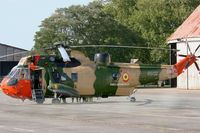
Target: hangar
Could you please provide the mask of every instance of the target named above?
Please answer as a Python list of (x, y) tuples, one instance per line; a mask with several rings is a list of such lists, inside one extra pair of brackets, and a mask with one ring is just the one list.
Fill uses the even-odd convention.
[[(26, 55), (27, 50), (19, 48), (5, 44), (0, 43), (0, 80), (1, 82), (2, 77), (8, 74), (9, 71), (16, 65), (17, 65), (18, 62), (21, 58), (22, 57)], [(13, 54), (16, 53), (18, 54)], [(8, 55), (10, 56), (5, 56)]]
[[(173, 64), (183, 58), (183, 57), (178, 56), (178, 54), (184, 54), (185, 55), (189, 54), (189, 50), (186, 44), (187, 41), (189, 46), (190, 47), (192, 52), (194, 52), (196, 48), (200, 45), (200, 4), (193, 12), (177, 29), (167, 40), (168, 44), (172, 45), (171, 46), (171, 48), (180, 50), (177, 55), (176, 53), (171, 52), (171, 63)], [(195, 65), (192, 65), (192, 66), (177, 78), (177, 88), (197, 89), (200, 89), (200, 75)], [(198, 50), (195, 55), (198, 56), (200, 56), (200, 50)], [(200, 61), (197, 61), (197, 64), (200, 65)]]

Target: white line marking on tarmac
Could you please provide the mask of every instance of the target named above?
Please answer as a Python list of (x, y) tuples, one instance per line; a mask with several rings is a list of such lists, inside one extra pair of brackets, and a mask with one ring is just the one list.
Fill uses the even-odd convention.
[(21, 128), (16, 128), (18, 127), (13, 128), (9, 127), (10, 128), (6, 127), (8, 126), (0, 125), (0, 129), (5, 129), (9, 131), (18, 132), (27, 132), (31, 133), (36, 132), (34, 130)]
[[(137, 116), (154, 117), (167, 118), (185, 119), (200, 120), (200, 117), (196, 117), (184, 116), (178, 115), (180, 116), (170, 115), (164, 115), (163, 113), (163, 115), (148, 113), (141, 113), (143, 114), (137, 113)], [(127, 112), (118, 112), (110, 110), (105, 110), (102, 112), (110, 113), (125, 114), (127, 114)], [(88, 111), (98, 111), (100, 110), (92, 109), (88, 109)], [(135, 113), (133, 112), (132, 112), (133, 114)]]
[(149, 117), (147, 116), (151, 117), (155, 117), (166, 118), (170, 118), (183, 119), (192, 119), (199, 120), (200, 118), (199, 117), (195, 117), (181, 116), (174, 116), (170, 115), (172, 116), (166, 115), (162, 115), (152, 114), (148, 113), (150, 114), (136, 114), (141, 116), (145, 116)]
[(20, 132), (34, 132), (36, 131), (28, 129), (18, 128), (13, 128), (13, 131)]
[(4, 125), (0, 125), (0, 128), (5, 128), (5, 126)]

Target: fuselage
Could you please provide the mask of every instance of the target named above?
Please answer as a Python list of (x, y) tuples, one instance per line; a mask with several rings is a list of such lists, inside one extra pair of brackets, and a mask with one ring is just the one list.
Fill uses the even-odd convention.
[(76, 57), (78, 61), (73, 64), (61, 62), (48, 56), (35, 57), (34, 64), (33, 66), (31, 65), (32, 57), (26, 57), (22, 59), (16, 67), (12, 69), (8, 76), (4, 78), (1, 84), (1, 87), (4, 93), (10, 96), (15, 98), (26, 99), (32, 99), (32, 90), (36, 88), (41, 88), (46, 97), (53, 97), (55, 93), (67, 97), (75, 97), (94, 96), (98, 97), (117, 96), (123, 96), (132, 94), (136, 86), (149, 83), (155, 83), (155, 82), (169, 79), (177, 77), (185, 68), (185, 64), (189, 66), (195, 62), (196, 58), (192, 56), (185, 57), (183, 60), (174, 65), (145, 65), (126, 63), (118, 63), (98, 64), (86, 57), (82, 53), (76, 52), (72, 52), (72, 56)]

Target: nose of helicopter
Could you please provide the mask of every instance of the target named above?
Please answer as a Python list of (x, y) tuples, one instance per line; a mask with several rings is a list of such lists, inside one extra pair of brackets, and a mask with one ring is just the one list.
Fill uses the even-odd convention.
[(2, 80), (0, 88), (2, 89), (3, 93), (7, 95), (12, 97), (17, 98), (17, 94), (18, 92), (16, 86), (17, 85), (8, 85), (8, 83), (10, 79), (6, 77)]

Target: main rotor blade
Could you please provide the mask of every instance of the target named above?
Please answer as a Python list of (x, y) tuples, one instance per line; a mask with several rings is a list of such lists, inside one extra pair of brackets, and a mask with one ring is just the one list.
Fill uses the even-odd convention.
[(159, 48), (155, 47), (157, 48), (153, 47), (147, 47), (133, 46), (125, 46), (111, 45), (81, 45), (77, 46), (73, 45), (74, 46), (68, 46), (71, 48), (100, 48), (98, 47), (103, 48), (125, 48), (140, 49), (148, 49), (155, 50), (153, 49), (158, 50), (162, 50), (175, 51), (179, 51), (181, 50), (173, 49)]
[(199, 72), (200, 70), (200, 69), (197, 63), (198, 62), (194, 62), (196, 67)]
[(72, 61), (70, 59), (70, 58), (68, 54), (64, 48), (64, 47), (60, 45), (59, 47), (58, 45), (58, 49), (62, 57), (64, 62)]
[(195, 54), (198, 50), (200, 46), (200, 44), (196, 49), (194, 53), (194, 56)]
[(0, 56), (0, 59), (3, 58), (16, 55), (20, 54), (24, 54), (30, 51), (23, 51), (21, 52), (15, 53), (2, 56)]
[(180, 55), (177, 56), (183, 57), (187, 57), (187, 55), (178, 54)]

